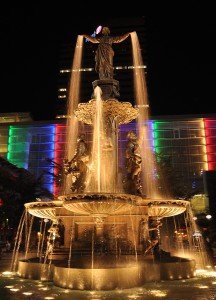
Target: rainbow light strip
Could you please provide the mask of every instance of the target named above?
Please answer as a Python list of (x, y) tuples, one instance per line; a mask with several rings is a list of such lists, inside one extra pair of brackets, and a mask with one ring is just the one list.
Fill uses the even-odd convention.
[[(167, 128), (171, 130), (175, 129), (170, 125), (172, 121), (168, 120), (158, 121), (154, 120), (153, 122), (152, 129), (152, 134), (154, 150), (156, 153), (160, 153), (162, 148), (164, 148), (163, 145), (162, 140), (164, 139), (163, 136), (163, 130), (164, 132), (163, 124), (168, 124)], [(195, 119), (191, 121), (198, 121), (199, 125), (199, 137), (200, 137), (199, 141), (201, 142), (203, 158), (201, 162), (202, 164), (203, 162), (203, 170), (209, 170), (208, 158), (208, 150), (206, 138), (206, 132), (205, 130), (206, 126), (203, 118), (198, 118), (200, 119)], [(185, 123), (188, 123), (192, 120), (184, 120)]]

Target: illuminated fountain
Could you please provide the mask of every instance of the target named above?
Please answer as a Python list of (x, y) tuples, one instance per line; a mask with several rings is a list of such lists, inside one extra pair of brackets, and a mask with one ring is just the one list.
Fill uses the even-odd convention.
[[(156, 166), (149, 135), (148, 106), (145, 77), (137, 36), (135, 32), (114, 38), (109, 36), (109, 30), (105, 26), (102, 38), (85, 37), (94, 43), (98, 43), (98, 49), (96, 53), (96, 70), (99, 74), (99, 79), (92, 82), (94, 94), (92, 99), (86, 103), (78, 103), (80, 84), (80, 73), (83, 42), (83, 36), (78, 36), (73, 63), (68, 108), (67, 135), (65, 157), (60, 171), (64, 175), (61, 195), (57, 197), (55, 201), (45, 202), (33, 202), (25, 204), (27, 216), (34, 216), (41, 219), (40, 237), (38, 245), (37, 258), (19, 261), (18, 273), (21, 277), (45, 280), (53, 280), (55, 285), (73, 289), (87, 289), (106, 290), (118, 288), (128, 288), (141, 285), (149, 281), (158, 281), (164, 279), (180, 279), (193, 277), (195, 269), (195, 260), (172, 256), (169, 252), (160, 249), (160, 228), (162, 219), (182, 214), (189, 216), (188, 239), (192, 248), (192, 233), (195, 229), (188, 201), (173, 199), (167, 196), (163, 197), (159, 194), (155, 177)], [(117, 100), (119, 96), (119, 82), (113, 79), (113, 68), (112, 64), (113, 52), (110, 44), (122, 42), (130, 36), (132, 41), (134, 65), (133, 63), (136, 103), (134, 108), (131, 103)], [(121, 172), (119, 167), (118, 136), (119, 126), (137, 119), (137, 132), (128, 132), (125, 156), (125, 170)], [(60, 219), (65, 225), (64, 244), (61, 248), (56, 248), (55, 240), (58, 239), (58, 225)], [(93, 136), (87, 142), (80, 125), (86, 124), (92, 127)], [(47, 222), (51, 223), (48, 240), (45, 239)], [(14, 252), (12, 267), (16, 265), (16, 252)], [(28, 238), (26, 248), (28, 249)]]

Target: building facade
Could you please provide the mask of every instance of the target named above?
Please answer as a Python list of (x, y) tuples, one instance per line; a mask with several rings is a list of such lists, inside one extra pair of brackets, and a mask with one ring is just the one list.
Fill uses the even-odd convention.
[[(153, 118), (149, 121), (149, 125), (151, 133), (151, 144), (155, 153), (169, 158), (174, 170), (191, 186), (196, 185), (195, 179), (200, 176), (206, 171), (212, 171), (216, 170), (216, 116), (167, 116), (160, 118)], [(58, 194), (58, 188), (55, 183), (52, 174), (55, 170), (51, 160), (61, 164), (64, 157), (64, 153), (66, 132), (66, 122), (62, 119), (58, 119), (51, 121), (38, 122), (26, 120), (23, 121), (18, 118), (13, 118), (10, 114), (10, 122), (1, 121), (7, 119), (7, 114), (4, 119), (2, 114), (0, 121), (0, 155), (13, 164), (26, 169), (38, 177), (44, 174), (44, 185), (51, 193)], [(124, 163), (124, 153), (127, 140), (126, 135), (129, 130), (136, 130), (136, 123), (132, 122), (125, 125), (121, 125), (119, 129), (119, 160), (122, 167)], [(91, 142), (92, 137), (90, 125), (83, 129), (85, 133), (87, 142)]]

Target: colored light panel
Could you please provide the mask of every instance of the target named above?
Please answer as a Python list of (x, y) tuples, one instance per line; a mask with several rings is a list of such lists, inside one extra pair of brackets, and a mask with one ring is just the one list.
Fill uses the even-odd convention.
[(214, 119), (204, 118), (203, 120), (205, 133), (206, 145), (206, 153), (208, 164), (208, 170), (216, 170), (216, 129), (216, 120)]
[[(64, 157), (65, 148), (66, 132), (66, 126), (64, 125), (56, 124), (55, 127), (55, 145), (54, 158), (54, 162), (59, 165), (61, 165)], [(55, 195), (58, 195), (60, 191), (60, 188), (56, 182), (54, 182), (53, 189)], [(56, 167), (54, 170), (54, 174), (56, 175), (58, 171), (58, 170)]]
[(21, 168), (23, 168), (27, 169), (28, 167), (29, 145), (29, 129), (28, 127), (20, 126), (10, 126), (9, 129), (8, 150), (7, 159), (13, 164)]

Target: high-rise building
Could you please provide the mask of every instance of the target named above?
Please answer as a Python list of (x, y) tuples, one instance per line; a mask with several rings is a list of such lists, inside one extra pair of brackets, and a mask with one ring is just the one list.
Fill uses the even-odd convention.
[[(133, 86), (133, 64), (131, 40), (130, 37), (120, 44), (113, 44), (113, 49), (115, 53), (114, 58), (114, 78), (120, 82), (120, 98), (123, 101), (133, 102), (134, 97)], [(61, 45), (60, 52), (59, 83), (58, 88), (58, 102), (57, 106), (58, 116), (66, 115), (66, 106), (68, 94), (70, 77), (71, 73), (71, 68), (75, 43), (68, 43), (66, 42)], [(145, 46), (146, 42), (145, 25), (145, 21), (144, 17), (128, 17), (120, 18), (107, 19), (105, 24), (101, 24), (103, 26), (109, 26), (112, 35), (116, 36), (124, 34), (124, 33), (136, 31), (140, 42), (142, 56), (144, 60), (143, 69), (144, 67), (146, 73), (146, 65), (145, 61), (146, 59)], [(80, 102), (85, 102), (90, 100), (93, 89), (91, 83), (98, 78), (98, 74), (95, 72), (94, 67), (95, 63), (94, 58), (97, 44), (93, 44), (85, 40), (84, 42), (82, 63), (81, 72), (81, 96)], [(93, 32), (84, 32), (88, 34), (96, 34)], [(99, 24), (95, 24), (95, 31), (97, 27)]]

